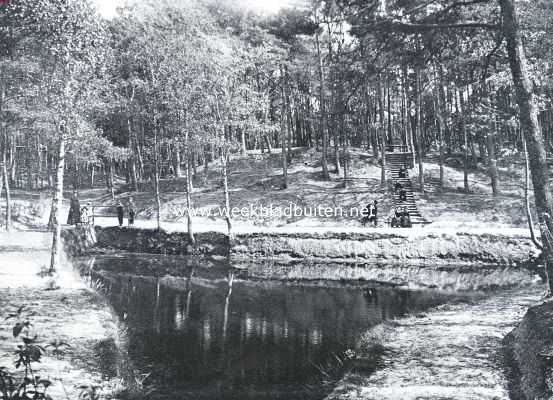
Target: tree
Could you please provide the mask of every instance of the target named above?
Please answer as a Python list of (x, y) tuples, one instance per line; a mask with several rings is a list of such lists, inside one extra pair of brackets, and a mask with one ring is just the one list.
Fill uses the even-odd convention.
[(51, 67), (45, 75), (42, 88), (46, 91), (44, 108), (48, 112), (58, 145), (56, 184), (52, 205), (51, 218), (54, 223), (50, 271), (53, 272), (59, 266), (61, 249), (61, 220), (59, 214), (63, 199), (66, 146), (68, 140), (82, 128), (82, 119), (90, 100), (90, 96), (96, 89), (94, 82), (100, 64), (103, 35), (103, 29), (91, 4), (85, 1), (40, 0), (22, 3), (22, 13), (27, 18), (29, 30), (36, 40), (40, 41), (42, 46), (34, 56), (48, 61)]
[[(507, 45), (510, 67), (516, 92), (516, 98), (518, 103), (521, 126), (528, 150), (536, 208), (541, 222), (546, 223), (549, 230), (553, 232), (553, 224), (551, 218), (544, 218), (544, 215), (553, 217), (553, 200), (542, 131), (538, 119), (538, 107), (535, 97), (533, 84), (530, 78), (525, 51), (522, 40), (521, 29), (514, 1), (510, 0), (499, 0), (503, 18), (504, 33)], [(547, 250), (546, 259), (546, 266), (548, 274), (549, 295), (553, 295), (553, 255)], [(545, 245), (543, 249), (549, 249)]]

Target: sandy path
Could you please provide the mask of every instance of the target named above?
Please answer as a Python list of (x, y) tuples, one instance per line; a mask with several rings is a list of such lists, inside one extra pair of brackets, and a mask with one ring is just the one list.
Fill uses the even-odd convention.
[[(20, 342), (19, 338), (13, 338), (12, 327), (17, 320), (30, 321), (32, 325), (29, 336), (37, 335), (41, 345), (45, 346), (55, 340), (67, 342), (71, 347), (65, 348), (62, 355), (54, 355), (50, 347), (40, 363), (33, 366), (36, 374), (53, 381), (54, 385), (49, 392), (55, 399), (76, 399), (81, 391), (79, 385), (98, 385), (107, 386), (101, 368), (101, 348), (117, 339), (117, 325), (110, 310), (98, 295), (89, 289), (66, 262), (55, 277), (41, 277), (40, 272), (49, 262), (49, 252), (42, 249), (49, 244), (50, 235), (33, 233), (15, 233), (6, 241), (6, 235), (0, 236), (0, 299), (0, 365), (14, 371), (14, 351)], [(18, 319), (5, 319), (8, 315), (17, 311), (23, 305), (23, 311)], [(114, 365), (103, 368), (104, 372), (114, 368)]]
[(328, 400), (347, 399), (371, 400), (450, 399), (466, 400), (487, 399), (508, 399), (507, 384), (500, 353), (502, 339), (522, 318), (527, 308), (537, 303), (545, 290), (542, 286), (500, 292), (471, 304), (445, 304), (424, 315), (402, 319), (386, 329), (384, 345), (387, 350), (384, 355), (382, 368), (369, 377), (351, 375), (345, 378)]

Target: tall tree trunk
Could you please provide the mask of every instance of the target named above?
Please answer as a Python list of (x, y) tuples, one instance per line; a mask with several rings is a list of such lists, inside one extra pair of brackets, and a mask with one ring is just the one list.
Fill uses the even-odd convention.
[(460, 115), (461, 119), (461, 128), (463, 136), (463, 158), (464, 186), (464, 190), (466, 194), (470, 193), (469, 180), (468, 181), (469, 171), (469, 153), (468, 136), (466, 124), (466, 120), (464, 100), (464, 94), (460, 89), (458, 92), (458, 111)]
[[(0, 185), (0, 196), (1, 196), (3, 189), (4, 182), (7, 178), (7, 170), (6, 168), (6, 173), (4, 175), (5, 156), (5, 146), (3, 143), (4, 141), (0, 131), (0, 139), (2, 139), (0, 142), (1, 147), (0, 148), (2, 151), (2, 156), (0, 156), (1, 168)], [(0, 121), (0, 128), (2, 128), (2, 124)]]
[(110, 194), (113, 201), (115, 198), (115, 190), (114, 186), (115, 182), (114, 170), (115, 168), (113, 159), (109, 158), (109, 186)]
[(384, 104), (384, 90), (381, 83), (381, 78), (382, 77), (378, 76), (377, 95), (378, 106), (379, 112), (379, 120), (380, 126), (384, 133), (383, 137), (385, 145), (389, 142), (386, 138), (386, 133), (385, 129), (386, 125), (385, 117)]
[(284, 69), (281, 65), (280, 70), (282, 79), (281, 86), (281, 104), (280, 127), (282, 163), (283, 176), (282, 185), (281, 184), (282, 189), (288, 189), (288, 167), (287, 146), (286, 142), (287, 136), (287, 112), (285, 81)]
[(422, 138), (422, 131), (421, 127), (422, 123), (421, 106), (422, 98), (420, 76), (420, 67), (416, 66), (415, 70), (416, 88), (416, 128), (416, 138), (415, 138), (418, 157), (419, 183), (421, 193), (424, 193), (424, 174), (423, 157), (422, 144), (421, 146)]
[(186, 168), (186, 190), (187, 212), (187, 228), (189, 240), (194, 245), (195, 240), (193, 228), (192, 213), (192, 201), (191, 197), (192, 187), (191, 183), (192, 179), (191, 169), (188, 160), (190, 156), (188, 138), (188, 129), (185, 135), (185, 145), (187, 157)]
[(409, 110), (408, 87), (408, 78), (407, 67), (404, 65), (402, 68), (401, 90), (402, 118), (402, 140), (404, 145), (410, 147), (410, 138), (408, 125), (409, 117)]
[[(519, 108), (521, 127), (526, 141), (530, 162), (530, 166), (535, 198), (535, 202), (539, 220), (546, 224), (549, 232), (553, 231), (553, 200), (550, 183), (543, 137), (538, 118), (539, 112), (533, 89), (533, 85), (528, 68), (519, 22), (514, 0), (499, 0), (502, 13), (504, 34), (506, 38), (509, 62), (516, 91), (516, 97)], [(553, 250), (543, 242), (546, 255), (546, 270), (548, 278), (549, 295), (553, 294)]]
[(160, 230), (161, 228), (161, 205), (159, 181), (160, 180), (159, 171), (159, 166), (158, 143), (158, 130), (157, 121), (155, 117), (153, 122), (154, 126), (153, 128), (154, 130), (154, 191), (156, 207), (156, 215), (157, 229)]
[(320, 114), (320, 126), (322, 146), (322, 155), (321, 159), (323, 180), (329, 180), (330, 178), (328, 167), (327, 156), (328, 137), (327, 132), (327, 125), (325, 108), (324, 89), (324, 78), (323, 63), (320, 46), (319, 38), (319, 34), (317, 32), (315, 37), (316, 43), (318, 62), (318, 68), (320, 84), (319, 92)]
[(17, 173), (17, 164), (18, 166), (17, 159), (17, 152), (16, 141), (15, 139), (10, 141), (9, 152), (9, 162), (10, 166), (9, 168), (10, 182), (17, 186), (17, 182), (18, 178)]
[(339, 144), (339, 135), (335, 125), (335, 121), (334, 120), (332, 124), (333, 130), (333, 140), (334, 144), (333, 149), (334, 153), (335, 165), (335, 173), (339, 176), (341, 172)]
[(494, 136), (495, 132), (490, 132), (486, 135), (486, 139), (488, 151), (488, 163), (489, 175), (490, 177), (493, 196), (497, 196), (499, 194), (498, 181), (498, 176), (497, 161), (495, 153), (495, 145)]
[[(139, 172), (139, 176), (141, 180), (144, 179), (144, 161), (142, 155), (141, 145), (137, 135), (134, 131), (135, 137), (135, 149), (137, 157)], [(143, 139), (144, 137), (144, 121), (141, 120), (140, 123), (141, 131), (141, 135)]]
[(525, 186), (524, 190), (525, 196), (525, 207), (527, 219), (528, 224), (532, 241), (538, 249), (543, 250), (543, 246), (537, 239), (535, 233), (532, 215), (530, 205), (529, 193), (530, 189), (530, 164), (529, 159), (526, 142), (523, 137), (523, 143), (525, 159)]
[(181, 158), (181, 151), (180, 144), (177, 140), (174, 144), (173, 149), (173, 166), (175, 177), (178, 178), (182, 177)]
[(290, 165), (292, 158), (292, 145), (293, 141), (292, 132), (293, 131), (292, 126), (293, 121), (292, 116), (291, 97), (290, 93), (289, 78), (289, 74), (286, 68), (285, 70), (286, 76), (285, 85), (286, 103), (287, 125), (287, 161)]
[(94, 188), (95, 180), (95, 166), (92, 162), (92, 164), (90, 164), (90, 188), (92, 189)]
[(344, 178), (343, 187), (346, 188), (348, 187), (349, 171), (348, 160), (349, 156), (348, 149), (348, 139), (347, 134), (345, 130), (345, 117), (342, 112), (341, 117), (340, 124), (340, 129), (342, 133), (343, 137), (343, 158), (344, 172), (343, 176)]
[[(5, 192), (6, 196), (5, 211), (6, 212), (5, 219), (5, 227), (6, 231), (10, 231), (11, 225), (11, 205), (10, 184), (7, 166), (7, 157), (8, 137), (7, 130), (5, 126), (3, 126), (3, 135), (2, 158), (2, 177), (3, 185)], [(1, 188), (0, 193), (1, 195)]]
[(138, 187), (138, 180), (137, 165), (135, 151), (136, 146), (135, 145), (135, 135), (133, 131), (131, 120), (130, 118), (127, 118), (127, 125), (129, 133), (129, 137), (128, 148), (131, 155), (129, 161), (130, 171), (130, 175), (131, 181), (134, 191), (138, 192), (139, 188)]
[[(75, 158), (74, 162), (73, 177), (73, 186), (74, 190), (78, 190), (79, 188), (79, 175), (80, 173), (78, 161)], [(70, 169), (69, 165), (68, 168), (69, 169)]]
[(381, 162), (381, 184), (385, 186), (386, 180), (386, 146), (385, 135), (386, 137), (384, 126), (379, 127), (381, 128), (374, 128), (377, 129), (381, 132), (381, 155), (382, 153)]
[(439, 141), (440, 163), (440, 189), (443, 190), (444, 182), (444, 165), (445, 151), (449, 154), (451, 153), (450, 138), (451, 135), (448, 124), (446, 98), (444, 86), (444, 78), (442, 64), (436, 66), (438, 76), (437, 89), (438, 92), (436, 97), (437, 101), (437, 113), (440, 127), (439, 128)]
[(53, 161), (53, 157), (51, 156), (47, 153), (46, 155), (47, 163), (47, 172), (48, 188), (49, 188), (53, 189), (54, 185), (53, 166), (52, 168)]
[[(539, 112), (533, 89), (533, 85), (528, 68), (519, 22), (514, 0), (499, 0), (502, 12), (504, 33), (507, 41), (508, 56), (514, 84), (516, 91), (516, 97), (519, 108), (521, 127), (527, 144), (530, 161), (530, 166), (538, 216), (545, 213), (553, 217), (553, 204), (552, 189), (549, 179), (549, 173), (546, 160), (546, 154), (542, 132), (538, 119)], [(553, 230), (553, 226), (549, 226), (549, 230)]]
[(246, 134), (246, 132), (244, 128), (242, 126), (240, 129), (241, 148), (241, 155), (242, 157), (246, 157), (247, 153)]
[(61, 233), (62, 225), (60, 213), (62, 208), (63, 202), (64, 177), (65, 163), (65, 139), (62, 135), (59, 140), (58, 155), (58, 159), (56, 179), (56, 187), (54, 193), (54, 198), (52, 203), (51, 218), (53, 225), (53, 238), (52, 242), (50, 266), (49, 270), (51, 274), (56, 271), (60, 264), (61, 250)]
[(438, 133), (439, 155), (439, 185), (440, 191), (443, 191), (444, 185), (444, 142), (443, 138), (444, 126), (444, 120), (442, 112), (442, 106), (439, 94), (436, 98), (436, 113), (438, 121)]
[(448, 123), (448, 117), (447, 110), (448, 112), (447, 102), (448, 98), (446, 95), (444, 74), (443, 67), (440, 63), (437, 67), (439, 80), (438, 91), (439, 91), (438, 95), (440, 99), (442, 117), (444, 121), (444, 124), (442, 132), (444, 137), (443, 137), (445, 144), (445, 151), (449, 156), (451, 153), (451, 131), (450, 127)]
[(391, 96), (390, 81), (388, 71), (386, 74), (386, 91), (387, 113), (387, 126), (388, 144), (393, 145), (395, 144), (393, 138), (392, 116), (391, 107)]
[(225, 218), (227, 225), (227, 230), (229, 239), (233, 239), (232, 224), (230, 212), (231, 212), (230, 207), (230, 201), (228, 179), (228, 157), (226, 149), (222, 149), (221, 154), (221, 160), (223, 180), (224, 193), (225, 209)]

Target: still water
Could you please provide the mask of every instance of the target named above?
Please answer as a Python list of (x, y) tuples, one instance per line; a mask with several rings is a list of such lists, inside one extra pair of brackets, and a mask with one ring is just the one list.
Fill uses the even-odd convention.
[(347, 363), (342, 363), (355, 347), (361, 334), (372, 326), (393, 318), (417, 313), (452, 300), (451, 296), (435, 292), (420, 292), (362, 285), (342, 285), (338, 283), (321, 282), (308, 284), (255, 281), (225, 265), (196, 265), (193, 260), (174, 257), (127, 256), (122, 257), (100, 256), (83, 261), (92, 272), (92, 276), (103, 288), (109, 301), (127, 327), (130, 359), (137, 370), (149, 375), (144, 384), (153, 389), (150, 399), (322, 399), (330, 388), (322, 384), (339, 378)]

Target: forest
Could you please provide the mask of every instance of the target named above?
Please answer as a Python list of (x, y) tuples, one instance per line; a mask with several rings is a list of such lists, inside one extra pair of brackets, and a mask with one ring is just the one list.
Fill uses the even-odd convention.
[(385, 181), (386, 150), (399, 147), (415, 154), (419, 191), (425, 191), (425, 160), (436, 158), (440, 167), (438, 186), (443, 186), (445, 159), (456, 159), (464, 173), (464, 189), (468, 194), (470, 174), (478, 163), (486, 167), (493, 196), (502, 193), (497, 164), (504, 157), (527, 154), (538, 216), (553, 212), (547, 158), (553, 149), (553, 65), (553, 4), (547, 0), (525, 1), (503, 0), (306, 0), (272, 14), (255, 12), (232, 0), (130, 2), (112, 19), (101, 18), (92, 2), (72, 0), (12, 0), (0, 6), (0, 192), (5, 199), (5, 228), (10, 229), (10, 190), (45, 191), (53, 193), (51, 220), (59, 242), (60, 216), (64, 190), (92, 187), (100, 180), (114, 197), (116, 177), (122, 177), (134, 192), (150, 184), (160, 225), (160, 179), (184, 176), (186, 200), (191, 208), (194, 179), (200, 166), (204, 172), (218, 167), (224, 192), (223, 202), (229, 209), (228, 161), (254, 151), (281, 155), (281, 188), (288, 188), (288, 169), (294, 147), (314, 149), (320, 154), (320, 180), (338, 179), (346, 189), (350, 181), (350, 151), (357, 148), (369, 151), (382, 168), (381, 181)]

